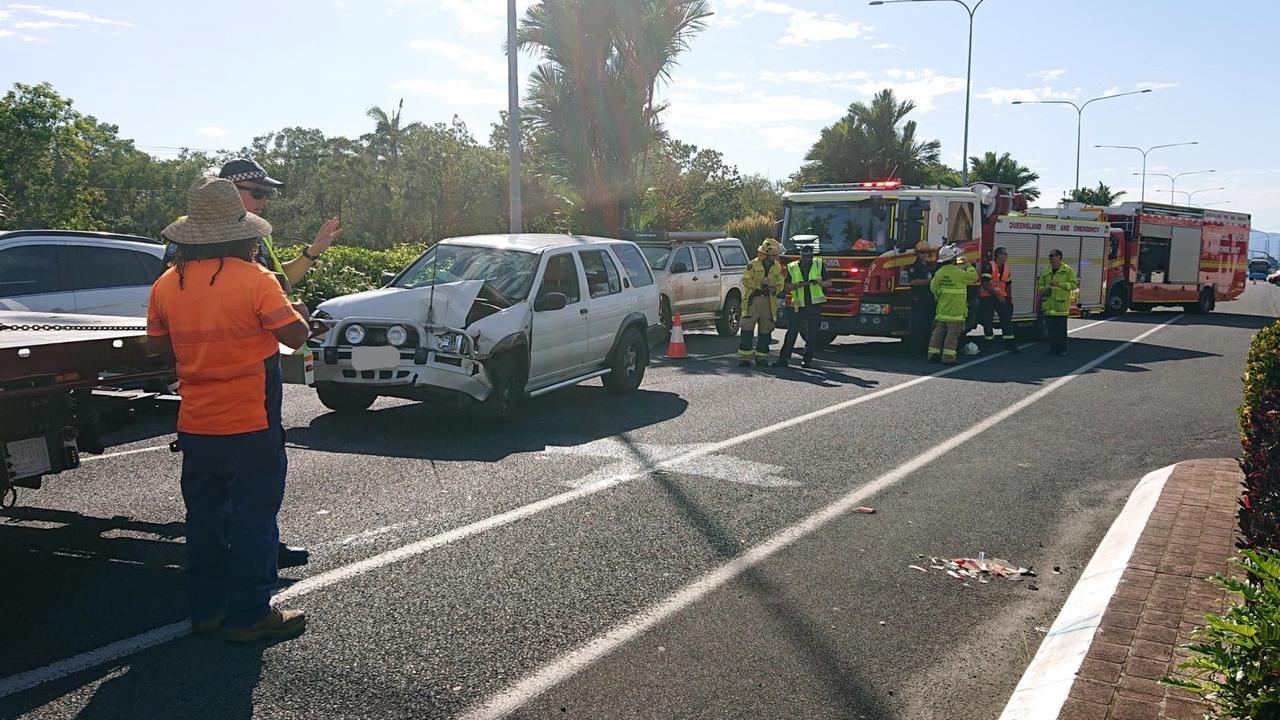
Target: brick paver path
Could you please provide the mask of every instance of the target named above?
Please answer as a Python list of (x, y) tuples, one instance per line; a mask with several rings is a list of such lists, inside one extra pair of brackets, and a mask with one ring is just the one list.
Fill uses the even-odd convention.
[(1159, 677), (1172, 672), (1189, 654), (1180, 648), (1207, 613), (1221, 613), (1227, 600), (1222, 592), (1203, 578), (1226, 572), (1236, 536), (1236, 503), (1240, 495), (1242, 475), (1235, 459), (1196, 460), (1179, 464), (1169, 478), (1104, 615), (1059, 718), (1065, 720), (1201, 720), (1207, 707), (1192, 694), (1160, 684)]

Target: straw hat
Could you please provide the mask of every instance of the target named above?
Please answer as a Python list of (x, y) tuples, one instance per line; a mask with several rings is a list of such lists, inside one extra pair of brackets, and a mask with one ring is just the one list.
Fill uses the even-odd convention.
[(173, 243), (189, 245), (207, 245), (263, 237), (272, 233), (272, 225), (260, 217), (246, 211), (234, 183), (229, 180), (206, 176), (197, 180), (189, 189), (187, 195), (188, 215), (179, 219), (165, 228), (162, 234)]

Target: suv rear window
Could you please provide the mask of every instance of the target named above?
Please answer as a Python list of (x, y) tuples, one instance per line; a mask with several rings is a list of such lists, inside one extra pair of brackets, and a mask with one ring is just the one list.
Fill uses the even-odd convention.
[(617, 256), (634, 287), (641, 287), (653, 285), (653, 278), (644, 257), (636, 247), (631, 245), (618, 244), (611, 247)]
[(62, 261), (67, 277), (68, 289), (81, 290), (150, 285), (153, 281), (137, 252), (118, 248), (80, 245), (64, 245), (61, 249)]
[(56, 245), (20, 245), (0, 251), (0, 297), (11, 297), (58, 292), (58, 266)]
[(743, 248), (739, 245), (731, 243), (723, 243), (715, 246), (723, 266), (746, 266), (748, 263), (748, 258)]

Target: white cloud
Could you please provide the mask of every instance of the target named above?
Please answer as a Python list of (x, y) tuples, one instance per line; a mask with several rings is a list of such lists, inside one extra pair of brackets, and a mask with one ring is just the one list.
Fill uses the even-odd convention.
[[(452, 14), (458, 23), (460, 31), (464, 34), (492, 34), (497, 33), (507, 26), (507, 2), (503, 0), (439, 0), (440, 8)], [(517, 13), (522, 16), (527, 8), (537, 0), (517, 0)]]
[(1164, 82), (1151, 82), (1140, 82), (1135, 86), (1141, 89), (1159, 90), (1179, 87), (1180, 83)]
[(507, 102), (506, 88), (497, 87), (478, 87), (474, 85), (453, 81), (417, 80), (405, 80), (393, 83), (389, 86), (394, 90), (435, 96), (452, 104), (463, 105), (477, 105), (504, 108)]
[(199, 130), (200, 134), (211, 137), (226, 137), (230, 132), (227, 128), (212, 127), (204, 127)]
[(692, 91), (707, 92), (735, 96), (745, 96), (750, 94), (750, 90), (744, 79), (725, 78), (725, 82), (707, 82), (694, 79), (682, 79), (668, 94), (669, 98), (680, 97), (691, 98), (696, 96)]
[(133, 23), (89, 15), (83, 12), (58, 9), (40, 5), (18, 4), (10, 4), (8, 9), (23, 11), (33, 14), (57, 19), (127, 27), (131, 27)]
[(871, 49), (876, 50), (902, 50), (905, 49), (901, 46), (890, 43), (878, 43), (870, 46)]
[(765, 140), (765, 144), (769, 148), (782, 150), (786, 152), (799, 154), (807, 152), (820, 137), (820, 132), (792, 125), (759, 128), (759, 133)]
[(12, 23), (13, 28), (27, 30), (41, 30), (55, 28), (71, 28), (76, 26), (72, 24), (49, 21), (24, 21)]
[(844, 114), (845, 107), (824, 99), (789, 95), (770, 95), (756, 91), (750, 97), (736, 100), (704, 102), (686, 95), (674, 96), (665, 117), (666, 122), (673, 126), (685, 126), (705, 128), (753, 127), (803, 122), (820, 123), (830, 122)]
[(0, 10), (0, 20), (4, 20), (12, 16), (12, 13), (4, 10)]
[(848, 87), (854, 82), (870, 79), (870, 73), (863, 71), (832, 71), (799, 69), (783, 71), (767, 71), (761, 74), (761, 81), (772, 83), (799, 84), (819, 84), (831, 86)]
[(961, 92), (965, 86), (965, 78), (940, 75), (931, 69), (915, 70), (890, 69), (885, 72), (885, 79), (867, 81), (855, 86), (858, 91), (870, 96), (885, 88), (891, 88), (900, 100), (909, 100), (914, 102), (918, 113), (926, 113), (937, 108), (935, 100), (943, 95)]
[(13, 31), (7, 30), (0, 27), (0, 38), (2, 38), (14, 35)]
[(715, 12), (710, 21), (714, 26), (722, 28), (734, 27), (761, 13), (786, 16), (788, 21), (786, 32), (778, 45), (813, 46), (835, 41), (857, 39), (864, 36), (874, 28), (854, 21), (850, 21), (837, 14), (816, 12), (769, 0), (716, 0), (713, 7)]
[(505, 84), (507, 77), (507, 63), (504, 55), (489, 55), (460, 44), (433, 40), (419, 40), (410, 43), (410, 47), (415, 50), (436, 54), (446, 59), (459, 69), (472, 74), (479, 75), (493, 81)]
[(1043, 83), (1047, 83), (1056, 78), (1065, 74), (1067, 70), (1061, 69), (1052, 69), (1029, 73), (1026, 76), (1036, 78)]
[(999, 105), (1007, 104), (1017, 100), (1023, 101), (1042, 100), (1072, 100), (1079, 97), (1081, 91), (1079, 87), (1072, 90), (1057, 90), (1048, 86), (1036, 88), (1005, 88), (989, 87), (986, 91), (977, 93), (977, 97), (989, 100), (994, 104)]

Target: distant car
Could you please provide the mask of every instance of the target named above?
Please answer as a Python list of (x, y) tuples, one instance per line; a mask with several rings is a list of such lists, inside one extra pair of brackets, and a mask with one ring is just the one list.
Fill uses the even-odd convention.
[(524, 397), (534, 397), (598, 377), (612, 393), (624, 394), (636, 391), (648, 365), (651, 340), (661, 332), (656, 282), (637, 245), (627, 241), (564, 235), (493, 235), (445, 239), (433, 246), (381, 289), (335, 298), (320, 304), (313, 317), (326, 325), (323, 343), (316, 348), (315, 388), (323, 405), (340, 413), (366, 410), (381, 395), (468, 407), (484, 420), (507, 421)]
[(1272, 273), (1265, 278), (1267, 282), (1274, 284), (1280, 285), (1280, 271)]
[(109, 233), (51, 230), (0, 231), (0, 309), (48, 312), (145, 317), (150, 287), (164, 270), (163, 245), (143, 237)]
[(713, 323), (721, 336), (731, 336), (739, 334), (741, 322), (742, 277), (749, 260), (745, 249), (740, 240), (711, 233), (673, 233), (655, 233), (655, 239), (637, 239), (638, 243), (657, 279), (660, 293), (660, 307), (663, 325), (670, 329), (674, 314), (680, 315), (683, 326)]

